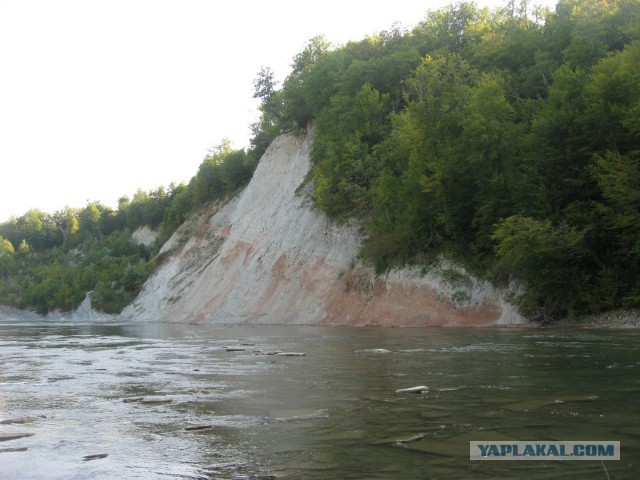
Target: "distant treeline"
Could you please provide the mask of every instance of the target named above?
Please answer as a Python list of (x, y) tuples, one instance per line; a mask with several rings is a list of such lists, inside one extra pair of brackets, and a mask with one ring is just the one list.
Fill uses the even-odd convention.
[(0, 302), (44, 311), (77, 306), (87, 290), (95, 290), (94, 305), (105, 311), (118, 311), (131, 300), (157, 260), (155, 251), (132, 245), (129, 232), (145, 223), (158, 228), (165, 240), (182, 221), (208, 201), (225, 198), (248, 181), (261, 154), (280, 132), (315, 130), (312, 180), (318, 207), (339, 221), (356, 217), (370, 232), (361, 255), (380, 271), (409, 263), (427, 263), (440, 255), (450, 256), (500, 285), (514, 280), (524, 288), (513, 300), (525, 316), (542, 321), (620, 307), (637, 307), (640, 303), (640, 37), (640, 5), (637, 0), (560, 0), (554, 11), (532, 6), (532, 2), (510, 0), (497, 10), (480, 9), (473, 3), (460, 3), (431, 13), (411, 31), (396, 28), (335, 48), (320, 37), (313, 38), (293, 60), (291, 72), (280, 87), (268, 66), (262, 69), (255, 82), (255, 97), (260, 99), (261, 118), (254, 126), (249, 152), (224, 145), (206, 158), (191, 183), (125, 198), (116, 212), (97, 204), (47, 215), (35, 210), (0, 226), (0, 278)]
[[(0, 304), (33, 309), (42, 314), (57, 308), (64, 311), (77, 308), (88, 291), (93, 291), (92, 300), (94, 308), (110, 313), (117, 313), (134, 299), (145, 280), (157, 263), (159, 247), (185, 219), (209, 202), (226, 198), (248, 182), (261, 153), (254, 148), (248, 152), (232, 149), (227, 141), (206, 156), (189, 185), (172, 185), (168, 190), (162, 187), (149, 192), (137, 191), (133, 198), (121, 197), (116, 211), (97, 202), (91, 202), (81, 209), (69, 208), (50, 214), (37, 210), (31, 210), (0, 225)], [(132, 232), (145, 224), (160, 233), (156, 246), (149, 248), (134, 244), (131, 237)]]

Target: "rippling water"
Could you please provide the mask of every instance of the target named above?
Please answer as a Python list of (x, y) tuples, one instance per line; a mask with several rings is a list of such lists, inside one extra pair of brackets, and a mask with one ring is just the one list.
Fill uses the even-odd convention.
[[(26, 433), (34, 435), (0, 443), (0, 449), (28, 447), (26, 451), (0, 452), (0, 479), (257, 479), (278, 478), (295, 479), (522, 478), (541, 479), (606, 478), (601, 462), (470, 462), (469, 440), (620, 440), (622, 460), (605, 463), (611, 479), (637, 478), (640, 467), (640, 336), (636, 331), (482, 330), (219, 326), (150, 324), (138, 325), (94, 325), (0, 324), (0, 421), (22, 419), (20, 423), (0, 423), (0, 435)], [(395, 389), (428, 384), (430, 394), (396, 394)], [(305, 357), (269, 355), (276, 351), (306, 353)], [(169, 403), (124, 402), (132, 396)], [(402, 442), (419, 435), (421, 440)], [(91, 454), (104, 457), (86, 460)]]

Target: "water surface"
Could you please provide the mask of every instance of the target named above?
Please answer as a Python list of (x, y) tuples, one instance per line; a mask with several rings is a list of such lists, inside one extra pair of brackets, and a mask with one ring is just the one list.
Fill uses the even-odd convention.
[[(519, 478), (542, 479), (605, 478), (604, 467), (612, 479), (636, 478), (640, 469), (640, 335), (634, 331), (578, 331), (494, 329), (391, 329), (387, 328), (214, 326), (155, 324), (129, 325), (90, 325), (0, 324), (0, 421), (28, 417), (25, 424), (0, 424), (0, 434), (27, 433), (35, 435), (0, 443), (0, 449), (27, 447), (26, 451), (0, 453), (0, 479), (254, 479), (279, 478), (296, 479)], [(468, 457), (470, 440), (620, 440), (623, 460), (606, 462), (471, 462)], [(397, 394), (394, 390), (417, 385), (429, 385), (429, 394)], [(171, 401), (167, 403), (123, 402), (135, 396)], [(277, 351), (306, 353), (302, 356), (268, 355)], [(86, 456), (100, 454), (109, 456), (85, 461)]]

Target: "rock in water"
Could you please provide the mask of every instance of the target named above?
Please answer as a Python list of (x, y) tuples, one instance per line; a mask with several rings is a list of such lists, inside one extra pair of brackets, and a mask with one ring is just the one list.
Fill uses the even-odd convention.
[(6, 434), (0, 435), (0, 442), (5, 441), (9, 441), (18, 439), (26, 437), (34, 436), (36, 434), (32, 433), (20, 433), (18, 434)]
[(425, 436), (425, 434), (419, 434), (406, 438), (404, 438), (396, 440), (395, 443), (397, 445), (404, 445), (404, 444), (416, 442), (422, 440)]
[(128, 397), (123, 399), (123, 402), (126, 403), (140, 402), (145, 399), (144, 398), (143, 396), (137, 396), (133, 397)]
[(163, 397), (146, 397), (141, 400), (141, 403), (146, 404), (157, 404), (170, 403), (173, 401), (171, 398)]
[(100, 459), (108, 457), (108, 454), (103, 454), (98, 454), (88, 455), (83, 457), (83, 461), (88, 461)]
[(209, 429), (213, 428), (213, 425), (191, 425), (193, 426), (189, 426), (185, 427), (185, 430), (188, 431), (195, 431)]
[(415, 386), (417, 387), (413, 387), (396, 390), (396, 393), (421, 393), (426, 392), (430, 389), (426, 386)]
[(28, 449), (28, 447), (13, 447), (11, 448), (2, 448), (0, 449), (0, 453), (11, 452), (20, 452), (27, 451)]
[(11, 424), (19, 424), (32, 423), (38, 420), (34, 417), (18, 417), (20, 418), (9, 419), (0, 421), (0, 425)]

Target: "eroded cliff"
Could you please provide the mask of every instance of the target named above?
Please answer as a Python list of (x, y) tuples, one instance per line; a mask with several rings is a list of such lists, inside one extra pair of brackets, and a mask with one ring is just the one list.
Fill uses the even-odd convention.
[(477, 280), (458, 267), (445, 262), (424, 272), (418, 268), (400, 269), (377, 279), (371, 269), (359, 264), (356, 259), (362, 238), (357, 225), (337, 225), (312, 205), (304, 191), (297, 192), (310, 168), (309, 152), (313, 135), (298, 136), (287, 134), (276, 139), (263, 156), (251, 181), (244, 191), (211, 214), (204, 214), (180, 228), (162, 249), (169, 256), (146, 283), (137, 299), (120, 314), (125, 320), (235, 323), (381, 325), (411, 326), (516, 324), (525, 322), (489, 283)]

